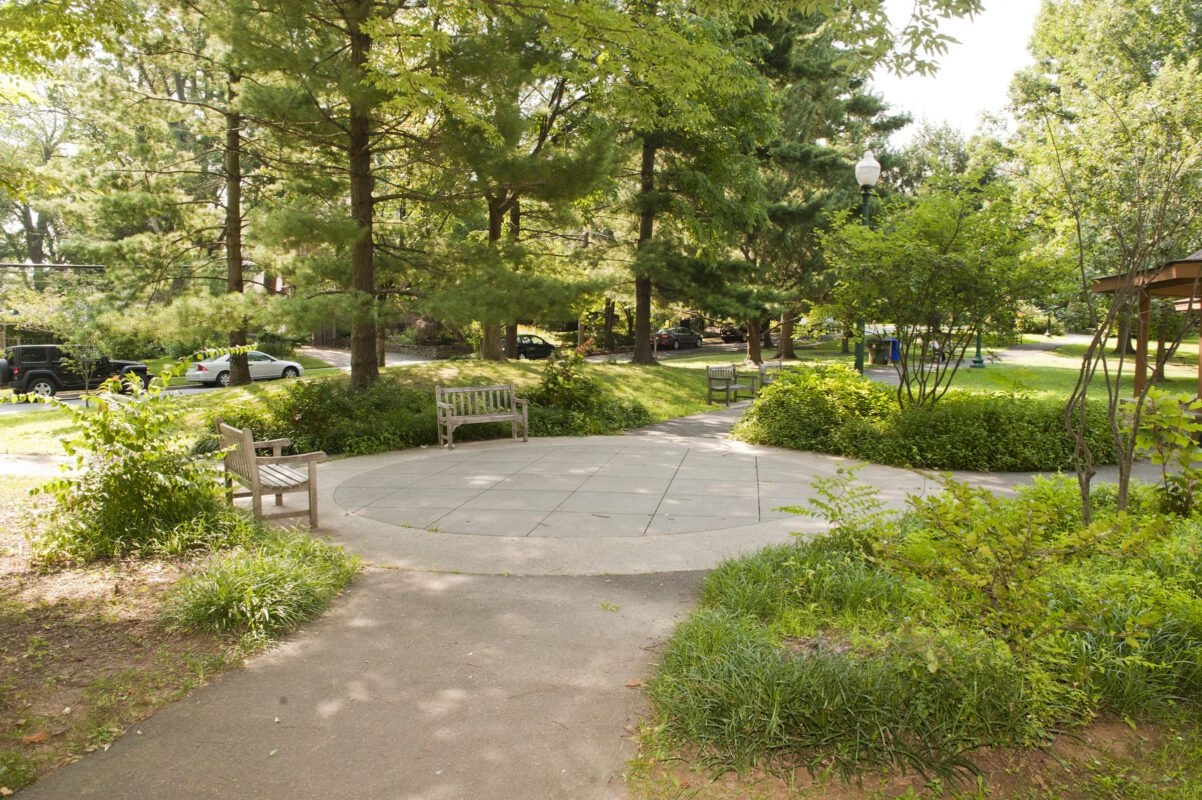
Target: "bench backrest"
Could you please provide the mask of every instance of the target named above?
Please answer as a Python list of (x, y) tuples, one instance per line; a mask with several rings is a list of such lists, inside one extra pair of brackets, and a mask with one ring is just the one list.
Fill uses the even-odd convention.
[(736, 369), (734, 365), (726, 365), (722, 366), (707, 366), (707, 379), (711, 385), (724, 385), (736, 381)]
[(228, 451), (223, 458), (225, 468), (250, 483), (253, 489), (258, 486), (258, 472), (255, 460), (254, 440), (250, 428), (241, 429), (230, 426), (218, 419), (216, 423), (221, 446)]
[(465, 417), (486, 415), (516, 411), (515, 392), (515, 385), (511, 382), (504, 385), (477, 387), (457, 387), (449, 388), (436, 386), (436, 402), (449, 404), (451, 408), (448, 413), (452, 416)]
[(759, 371), (761, 378), (761, 383), (766, 382), (771, 382), (775, 380), (778, 374), (783, 368), (783, 361), (771, 361), (762, 363), (759, 367)]

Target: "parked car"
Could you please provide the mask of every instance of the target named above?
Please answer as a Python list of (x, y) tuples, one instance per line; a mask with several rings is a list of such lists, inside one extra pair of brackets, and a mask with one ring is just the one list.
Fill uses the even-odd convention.
[[(556, 349), (554, 345), (537, 335), (519, 334), (517, 338), (517, 354), (518, 358), (535, 359), (551, 358), (555, 353)], [(502, 339), (502, 349), (505, 350), (505, 341)]]
[(95, 389), (111, 378), (136, 377), (145, 387), (150, 381), (147, 365), (137, 361), (116, 360), (92, 353), (84, 348), (66, 345), (17, 345), (6, 349), (0, 359), (0, 388), (9, 388), (18, 395), (27, 393), (45, 397), (52, 396), (60, 391)]
[[(304, 369), (300, 364), (292, 361), (282, 360), (258, 351), (250, 351), (246, 354), (252, 380), (261, 380), (281, 378), (294, 378), (304, 374)], [(228, 386), (230, 379), (230, 355), (229, 353), (194, 363), (185, 375), (187, 380), (200, 383), (224, 386)]]
[(723, 327), (720, 331), (720, 337), (724, 343), (740, 343), (745, 341), (745, 333), (740, 329), (732, 327)]
[(703, 343), (702, 336), (688, 328), (679, 327), (661, 329), (653, 335), (653, 342), (657, 344), (659, 349), (670, 349), (677, 350), (684, 346), (701, 347)]

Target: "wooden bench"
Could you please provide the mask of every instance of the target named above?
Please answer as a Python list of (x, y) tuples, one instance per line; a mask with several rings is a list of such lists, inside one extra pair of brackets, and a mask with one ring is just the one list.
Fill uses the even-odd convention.
[[(311, 529), (318, 527), (318, 505), (316, 491), (316, 464), (326, 458), (326, 454), (321, 451), (287, 456), (281, 455), (282, 448), (292, 444), (287, 438), (255, 442), (250, 429), (238, 429), (225, 424), (219, 418), (216, 422), (221, 447), (229, 450), (223, 458), (226, 475), (226, 487), (230, 498), (251, 497), (253, 515), (266, 519), (273, 519), (308, 515)], [(267, 514), (263, 511), (263, 496), (275, 494), (275, 506), (283, 506), (283, 494), (308, 491), (308, 509)], [(257, 456), (256, 450), (271, 448), (272, 456)], [(234, 480), (246, 487), (245, 491), (234, 491)], [(302, 472), (290, 465), (307, 464), (307, 470)]]
[(495, 422), (511, 422), (512, 436), (516, 441), (518, 425), (522, 426), (522, 442), (528, 442), (528, 400), (516, 397), (514, 385), (511, 381), (506, 385), (448, 388), (436, 386), (436, 404), (439, 444), (454, 450), (453, 435), (456, 428), (465, 424)]
[(764, 362), (759, 365), (759, 382), (761, 388), (775, 383), (779, 374), (783, 368), (783, 362), (779, 360)]
[(732, 398), (737, 402), (741, 392), (748, 392), (748, 399), (755, 397), (756, 385), (756, 376), (740, 377), (738, 369), (734, 364), (726, 366), (707, 366), (707, 403), (712, 403), (715, 394), (723, 394), (725, 403), (728, 407)]

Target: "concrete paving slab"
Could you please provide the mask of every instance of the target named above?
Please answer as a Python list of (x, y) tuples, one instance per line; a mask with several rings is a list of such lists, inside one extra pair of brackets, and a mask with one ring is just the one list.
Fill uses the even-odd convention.
[(582, 492), (592, 492), (646, 494), (662, 495), (668, 489), (671, 482), (670, 475), (666, 476), (662, 474), (654, 477), (614, 476), (595, 475), (591, 477), (577, 489)]
[(587, 512), (560, 510), (547, 515), (536, 527), (530, 535), (564, 539), (587, 538), (593, 539), (639, 537), (644, 536), (647, 528), (652, 519), (652, 514), (623, 513), (617, 512)]
[(602, 513), (617, 512), (633, 514), (654, 514), (661, 501), (660, 494), (635, 494), (616, 492), (579, 492), (573, 494), (561, 504), (558, 510), (572, 512)]
[(481, 508), (469, 509), (460, 507), (435, 520), (431, 527), (440, 530), (455, 534), (472, 534), (476, 536), (507, 537), (527, 537), (547, 515), (547, 511), (535, 511), (520, 509), (485, 509)]
[(446, 489), (416, 488), (401, 488), (369, 504), (378, 507), (413, 508), (440, 507), (457, 507), (481, 494), (484, 489), (476, 488)]
[(528, 490), (517, 492), (495, 490), (487, 491), (463, 504), (460, 508), (464, 510), (490, 509), (495, 510), (506, 510), (553, 511), (572, 495), (571, 491)]
[(416, 508), (368, 507), (360, 509), (357, 513), (368, 519), (404, 528), (418, 528), (423, 529), (433, 526), (435, 522), (456, 509), (449, 507)]

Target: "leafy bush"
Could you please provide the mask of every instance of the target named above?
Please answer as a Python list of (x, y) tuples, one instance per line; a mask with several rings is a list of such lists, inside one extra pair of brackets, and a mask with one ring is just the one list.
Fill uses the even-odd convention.
[[(889, 465), (951, 470), (1016, 471), (1072, 469), (1073, 442), (1063, 423), (1063, 404), (1054, 400), (1037, 400), (1015, 393), (986, 395), (953, 391), (936, 404), (899, 410), (892, 391), (843, 367), (804, 367), (765, 389), (735, 426), (735, 436), (751, 443), (838, 454)], [(1088, 406), (1088, 442), (1098, 464), (1113, 463), (1114, 453), (1108, 421), (1100, 403)]]
[[(434, 444), (438, 441), (433, 388), (384, 376), (365, 389), (357, 389), (341, 379), (295, 381), (279, 392), (266, 395), (261, 404), (223, 407), (212, 414), (237, 427), (250, 427), (258, 439), (289, 438), (298, 451), (322, 450), (328, 453), (364, 454)], [(574, 436), (608, 434), (650, 423), (650, 413), (640, 403), (611, 397), (596, 380), (584, 372), (582, 358), (549, 362), (542, 382), (530, 392), (530, 434), (537, 436)], [(456, 442), (509, 436), (511, 426), (507, 423), (465, 425), (455, 431)]]
[(224, 512), (213, 456), (194, 453), (176, 431), (179, 410), (175, 403), (161, 392), (170, 371), (144, 391), (135, 379), (126, 388), (128, 395), (105, 392), (92, 398), (89, 409), (50, 399), (71, 414), (78, 432), (63, 443), (68, 454), (76, 457), (74, 472), (42, 485), (35, 491), (50, 495), (54, 502), (44, 515), (44, 530), (34, 541), (35, 551), (45, 560), (88, 560), (127, 553), (143, 553), (155, 550), (167, 540), (178, 536), (176, 529), (198, 518), (218, 519)]
[(198, 573), (184, 579), (174, 588), (165, 612), (166, 619), (184, 631), (239, 632), (253, 639), (269, 638), (291, 629), (323, 610), (359, 570), (360, 562), (341, 548), (315, 539), (296, 531), (282, 531), (260, 528), (257, 539), (218, 557)]
[(847, 419), (875, 422), (885, 420), (896, 413), (896, 401), (892, 391), (881, 384), (861, 378), (854, 370), (843, 365), (808, 365), (781, 372), (776, 382), (764, 388), (748, 411), (739, 421), (735, 431), (739, 437), (752, 443), (825, 452), (838, 452), (838, 432)]
[[(1202, 701), (1202, 524), (1192, 518), (1163, 518), (1148, 501), (1131, 516), (1116, 513), (1108, 496), (1094, 504), (1095, 523), (1084, 527), (1073, 481), (1057, 479), (1022, 488), (1014, 498), (1002, 499), (949, 482), (943, 495), (912, 500), (912, 512), (884, 523), (858, 509), (826, 503), (822, 514), (837, 528), (865, 519), (866, 531), (769, 548), (722, 565), (708, 576), (703, 591), (705, 607), (679, 626), (649, 687), (663, 733), (671, 740), (696, 744), (723, 766), (742, 767), (786, 754), (813, 768), (830, 763), (846, 778), (868, 769), (900, 767), (951, 777), (971, 769), (974, 748), (1044, 745), (1060, 731), (1087, 723), (1103, 712), (1152, 721)], [(869, 537), (877, 543), (867, 554), (859, 544)]]

